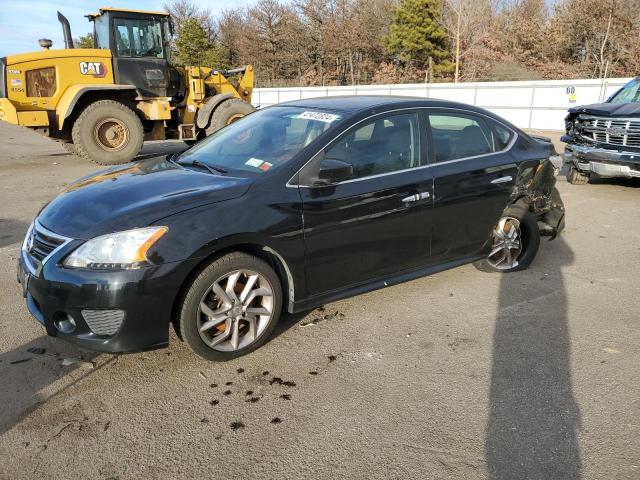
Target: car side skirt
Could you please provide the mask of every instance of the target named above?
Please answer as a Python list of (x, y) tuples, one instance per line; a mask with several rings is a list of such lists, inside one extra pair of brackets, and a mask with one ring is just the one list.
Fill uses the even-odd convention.
[(294, 302), (293, 309), (290, 313), (296, 313), (301, 312), (315, 308), (331, 302), (358, 295), (409, 281), (463, 265), (485, 258), (485, 254), (481, 254), (441, 264), (406, 271), (390, 276), (332, 291)]

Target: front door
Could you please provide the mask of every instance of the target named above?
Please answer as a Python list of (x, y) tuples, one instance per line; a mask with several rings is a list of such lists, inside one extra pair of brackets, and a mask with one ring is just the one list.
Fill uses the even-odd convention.
[[(351, 128), (324, 152), (324, 158), (340, 160), (353, 166), (354, 173), (352, 178), (339, 184), (319, 187), (300, 186), (303, 205), (306, 266), (308, 291), (312, 296), (352, 286), (429, 263), (432, 214), (432, 177), (429, 168), (424, 168), (421, 145), (424, 145), (425, 135), (420, 133), (418, 113), (409, 113), (382, 115)], [(305, 168), (316, 168), (312, 163)]]
[(428, 116), (432, 151), (434, 186), (434, 227), (432, 241), (432, 260), (436, 263), (442, 263), (476, 255), (482, 252), (490, 238), (493, 226), (497, 223), (508, 201), (516, 181), (517, 167), (509, 151), (515, 132), (487, 117), (471, 113), (462, 113), (443, 110), (430, 112)]

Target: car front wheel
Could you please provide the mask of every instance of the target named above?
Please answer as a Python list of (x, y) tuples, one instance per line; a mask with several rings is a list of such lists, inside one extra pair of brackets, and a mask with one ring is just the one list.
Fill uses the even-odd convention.
[(194, 352), (206, 359), (222, 361), (238, 357), (253, 351), (267, 341), (279, 318), (282, 305), (282, 291), (278, 277), (272, 268), (259, 258), (240, 252), (233, 252), (215, 260), (200, 272), (188, 288), (181, 305), (179, 321), (179, 330), (186, 342)]
[(526, 269), (533, 261), (537, 253), (540, 242), (540, 233), (535, 216), (529, 211), (521, 206), (513, 206), (506, 210), (502, 217), (494, 227), (491, 240), (491, 250), (487, 258), (474, 264), (479, 270), (487, 272), (498, 272), (507, 273)]

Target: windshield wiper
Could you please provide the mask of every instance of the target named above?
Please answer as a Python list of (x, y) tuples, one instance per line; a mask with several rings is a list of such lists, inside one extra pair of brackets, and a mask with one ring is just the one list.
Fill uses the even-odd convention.
[(218, 173), (225, 174), (229, 172), (225, 169), (218, 166), (212, 165), (196, 160), (186, 161), (182, 162), (178, 160), (174, 163), (183, 166), (192, 166), (196, 167), (203, 168), (209, 171), (210, 173), (214, 174)]

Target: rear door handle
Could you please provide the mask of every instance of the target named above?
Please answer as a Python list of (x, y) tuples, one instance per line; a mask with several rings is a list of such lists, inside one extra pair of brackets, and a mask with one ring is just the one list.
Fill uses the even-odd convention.
[(418, 202), (418, 201), (430, 198), (430, 193), (428, 192), (420, 192), (402, 199), (403, 202), (406, 203)]
[(514, 179), (510, 176), (503, 176), (505, 177), (500, 177), (495, 179), (491, 181), (491, 184), (500, 184), (510, 182)]

